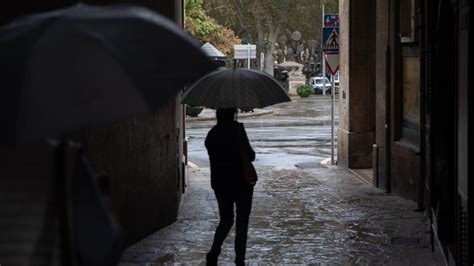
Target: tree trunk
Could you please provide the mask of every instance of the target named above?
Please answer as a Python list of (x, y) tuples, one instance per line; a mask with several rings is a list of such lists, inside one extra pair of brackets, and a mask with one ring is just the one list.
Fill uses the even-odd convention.
[[(235, 3), (236, 10), (237, 14), (237, 18), (239, 22), (240, 26), (240, 28), (244, 30), (244, 31), (247, 36), (248, 40), (245, 41), (250, 42), (251, 42), (252, 38), (251, 34), (247, 29), (244, 22), (245, 16), (244, 11), (245, 13), (244, 3), (241, 1), (243, 0), (236, 0)], [(237, 34), (240, 35), (240, 34), (241, 33)]]
[(279, 27), (274, 27), (270, 20), (268, 31), (269, 29), (268, 41), (268, 45), (265, 54), (265, 64), (264, 71), (268, 73), (273, 76), (274, 72), (274, 62), (273, 53), (275, 49), (275, 43), (276, 43), (279, 30)]

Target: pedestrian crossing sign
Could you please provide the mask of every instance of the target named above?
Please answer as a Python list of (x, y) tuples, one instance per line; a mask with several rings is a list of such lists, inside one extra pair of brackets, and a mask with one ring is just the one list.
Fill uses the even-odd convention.
[(323, 30), (323, 52), (338, 52), (339, 50), (339, 28), (337, 27), (324, 27)]

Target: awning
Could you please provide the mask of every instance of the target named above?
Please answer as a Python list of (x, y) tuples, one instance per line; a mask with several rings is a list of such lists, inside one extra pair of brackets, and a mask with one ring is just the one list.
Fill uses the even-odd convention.
[(206, 42), (201, 48), (205, 53), (206, 54), (210, 57), (225, 57), (225, 55), (211, 44), (208, 42)]

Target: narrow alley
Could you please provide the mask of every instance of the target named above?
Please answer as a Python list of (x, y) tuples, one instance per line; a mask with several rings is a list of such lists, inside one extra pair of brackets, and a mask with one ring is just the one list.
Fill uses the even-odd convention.
[(473, 110), (473, 21), (471, 0), (232, 0), (65, 0), (28, 1), (11, 1), (0, 10), (0, 71), (2, 79), (0, 151), (0, 265), (140, 266), (173, 265), (279, 265), (397, 265), (474, 266), (474, 237)]
[[(342, 264), (349, 265), (372, 264), (405, 265), (433, 265), (428, 222), (423, 213), (415, 212), (416, 203), (393, 195), (386, 194), (341, 167), (308, 163), (310, 159), (320, 161), (327, 153), (330, 134), (320, 134), (329, 123), (315, 123), (302, 135), (318, 135), (319, 142), (313, 139), (313, 145), (296, 133), (291, 136), (299, 136), (299, 143), (308, 142), (300, 147), (300, 155), (291, 152), (291, 147), (296, 150), (298, 140), (281, 142), (277, 151), (257, 139), (264, 138), (262, 131), (256, 128), (262, 118), (241, 119), (247, 126), (250, 139), (259, 157), (264, 151), (266, 159), (256, 162), (259, 179), (255, 189), (252, 213), (250, 219), (247, 258), (248, 265), (283, 264)], [(139, 242), (127, 249), (121, 259), (121, 265), (185, 264), (203, 265), (218, 221), (217, 203), (209, 183), (209, 169), (201, 156), (203, 152), (197, 142), (190, 141), (190, 160), (198, 162), (187, 169), (187, 188), (180, 210), (178, 221)], [(302, 123), (309, 127), (308, 119), (319, 119), (323, 122), (330, 107), (328, 98), (313, 96), (305, 100), (295, 99), (289, 104), (288, 110), (318, 106), (319, 117), (297, 117), (305, 114), (318, 112), (289, 112), (284, 114), (280, 105), (277, 114), (266, 121), (279, 120), (292, 121), (290, 128), (299, 133), (298, 123)], [(232, 264), (234, 258), (233, 246), (234, 228), (224, 244), (220, 262)], [(212, 126), (212, 122), (189, 125), (188, 136), (205, 132), (203, 124)], [(289, 163), (277, 166), (273, 162), (272, 155), (278, 163), (288, 158)], [(277, 136), (289, 138), (289, 132), (280, 132)], [(270, 139), (276, 135), (268, 131), (266, 136)], [(308, 151), (321, 151), (311, 157)], [(290, 150), (285, 156), (281, 150)], [(300, 164), (311, 167), (294, 167)], [(300, 156), (307, 150), (307, 156)]]

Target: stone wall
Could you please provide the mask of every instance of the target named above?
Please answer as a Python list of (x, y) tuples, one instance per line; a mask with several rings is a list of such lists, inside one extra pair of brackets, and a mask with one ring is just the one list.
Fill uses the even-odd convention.
[[(131, 244), (152, 233), (170, 224), (176, 220), (184, 182), (183, 151), (184, 126), (182, 105), (179, 104), (180, 97), (173, 99), (169, 99), (156, 113), (139, 116), (103, 128), (84, 130), (83, 135), (83, 141), (88, 155), (95, 169), (104, 173), (110, 177), (111, 192), (111, 205), (126, 233), (126, 245)], [(137, 0), (132, 2), (152, 9), (180, 24), (182, 23), (181, 1), (176, 0), (158, 1), (149, 1)], [(106, 4), (117, 1), (105, 0), (90, 0), (84, 2), (92, 4)]]
[(301, 85), (305, 85), (306, 81), (306, 77), (302, 74), (302, 70), (298, 67), (299, 68), (291, 68), (290, 72), (289, 70), (289, 75), (288, 79), (289, 89), (288, 94), (291, 96), (297, 95), (297, 87), (299, 87)]
[[(96, 172), (109, 176), (110, 180), (110, 203), (126, 233), (126, 243), (130, 244), (154, 232), (176, 220), (184, 182), (183, 151), (184, 126), (183, 107), (179, 103), (180, 97), (168, 100), (156, 113), (136, 117), (99, 128), (83, 130), (78, 134), (81, 136), (86, 153)], [(0, 9), (0, 24), (6, 23), (19, 16), (39, 12), (44, 12), (65, 7), (77, 3), (77, 1), (65, 0), (47, 0), (49, 1), (33, 2), (26, 4), (22, 2), (12, 2)], [(154, 10), (182, 25), (182, 0), (151, 1), (147, 0), (118, 1), (108, 0), (86, 0), (82, 3), (93, 4), (132, 3), (144, 6)]]
[[(381, 188), (390, 189), (397, 194), (416, 200), (420, 171), (419, 147), (404, 140), (401, 135), (401, 126), (403, 98), (401, 93), (402, 85), (402, 55), (399, 39), (394, 32), (398, 27), (393, 26), (397, 20), (394, 14), (388, 15), (395, 10), (389, 8), (389, 2), (377, 0), (356, 1), (342, 0), (340, 4), (340, 95), (340, 120), (338, 144), (338, 165), (350, 168), (367, 168), (374, 167), (378, 169), (374, 184)], [(390, 178), (387, 182), (385, 163), (386, 138), (388, 138), (389, 166)], [(373, 144), (377, 145), (378, 158), (372, 156)], [(390, 45), (390, 61), (387, 66), (387, 45)], [(387, 86), (387, 69), (391, 78)], [(388, 136), (385, 127), (387, 123), (389, 129)], [(391, 30), (389, 38), (389, 18)], [(387, 111), (389, 116), (386, 122)]]
[(388, 16), (389, 8), (389, 2), (385, 0), (376, 0), (376, 32), (375, 36), (376, 40), (375, 79), (375, 111), (376, 109), (375, 116), (375, 141), (378, 151), (378, 158), (373, 162), (373, 166), (378, 168), (378, 176), (374, 176), (374, 180), (378, 178), (375, 183), (378, 187), (385, 188), (386, 179), (385, 176), (385, 142), (386, 104), (386, 89), (387, 85), (386, 82), (387, 60), (386, 61), (387, 46), (391, 43), (388, 38), (389, 26)]
[(356, 1), (341, 0), (339, 5), (340, 15), (340, 80), (339, 107), (340, 117), (338, 137), (338, 165), (350, 168), (370, 168), (372, 164), (372, 147), (374, 142), (375, 120), (375, 74), (375, 53), (375, 0)]
[(175, 100), (170, 100), (156, 113), (137, 117), (102, 128), (88, 129), (83, 132), (83, 142), (87, 155), (91, 162), (94, 170), (110, 178), (110, 198), (113, 211), (117, 216), (118, 220), (125, 230), (127, 241), (130, 244), (161, 228), (175, 221), (177, 216), (181, 192), (181, 187), (179, 151), (182, 149), (178, 142), (179, 130), (176, 123), (178, 114)]

